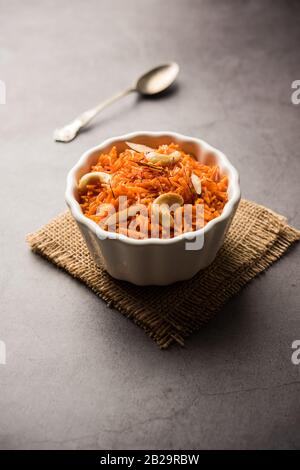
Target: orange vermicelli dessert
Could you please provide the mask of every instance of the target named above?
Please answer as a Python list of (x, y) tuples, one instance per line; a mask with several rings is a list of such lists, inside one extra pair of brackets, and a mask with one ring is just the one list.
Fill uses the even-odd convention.
[[(154, 236), (162, 238), (173, 237), (180, 233), (197, 230), (221, 214), (228, 199), (228, 178), (220, 174), (219, 167), (201, 164), (191, 155), (186, 153), (175, 144), (161, 145), (156, 149), (128, 142), (128, 148), (118, 154), (116, 147), (112, 147), (109, 152), (100, 154), (97, 163), (91, 167), (90, 172), (81, 178), (78, 185), (80, 197), (80, 204), (84, 215), (91, 219), (107, 231), (115, 231), (137, 239)], [(191, 216), (185, 224), (185, 213)], [(179, 219), (182, 225), (178, 230)], [(203, 211), (198, 211), (197, 207), (201, 207)], [(201, 221), (197, 215), (202, 214)], [(159, 207), (155, 213), (154, 207)]]

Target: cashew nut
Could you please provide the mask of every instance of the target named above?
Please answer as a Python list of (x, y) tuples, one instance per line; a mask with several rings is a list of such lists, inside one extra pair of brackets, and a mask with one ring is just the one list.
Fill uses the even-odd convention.
[(111, 179), (111, 175), (107, 173), (94, 171), (86, 174), (81, 177), (78, 184), (78, 189), (81, 191), (85, 189), (87, 185), (92, 184), (98, 183), (103, 184), (109, 184), (109, 183)]
[(170, 154), (163, 154), (153, 151), (146, 154), (146, 158), (149, 162), (154, 163), (161, 162), (159, 163), (163, 166), (177, 162), (181, 157), (181, 153), (176, 150)]
[(171, 214), (170, 215), (170, 210), (174, 205), (181, 206), (183, 205), (184, 201), (181, 195), (176, 193), (170, 192), (169, 193), (165, 193), (159, 196), (154, 200), (154, 204), (159, 205), (159, 219), (161, 225), (166, 226), (174, 227), (174, 220)]

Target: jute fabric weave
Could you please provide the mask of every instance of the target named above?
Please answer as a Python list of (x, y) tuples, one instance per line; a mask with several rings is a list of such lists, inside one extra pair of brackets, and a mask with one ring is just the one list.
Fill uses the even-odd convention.
[(163, 349), (168, 348), (173, 342), (183, 346), (187, 337), (212, 318), (226, 301), (240, 291), (243, 286), (281, 257), (292, 244), (300, 239), (300, 232), (288, 225), (283, 217), (264, 207), (242, 199), (223, 246), (212, 264), (189, 281), (163, 287), (141, 287), (113, 279), (104, 269), (96, 266), (91, 257), (75, 222), (69, 212), (64, 213), (55, 218), (36, 232), (28, 235), (27, 240), (33, 250), (84, 283), (107, 303), (132, 320), (139, 326)]

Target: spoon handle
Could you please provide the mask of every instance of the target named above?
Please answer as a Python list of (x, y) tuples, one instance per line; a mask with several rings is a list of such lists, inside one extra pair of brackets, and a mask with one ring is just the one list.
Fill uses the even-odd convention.
[(106, 107), (121, 98), (136, 90), (133, 88), (128, 88), (114, 95), (110, 98), (90, 109), (85, 111), (71, 122), (62, 128), (55, 130), (53, 136), (55, 141), (68, 142), (74, 139), (80, 130), (84, 127), (101, 111)]

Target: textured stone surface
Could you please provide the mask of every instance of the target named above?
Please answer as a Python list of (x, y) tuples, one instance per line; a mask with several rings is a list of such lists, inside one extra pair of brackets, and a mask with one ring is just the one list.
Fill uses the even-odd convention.
[[(300, 228), (299, 201), (300, 106), (291, 105), (291, 82), (300, 78), (300, 6), (298, 2), (270, 1), (124, 1), (25, 2), (0, 0), (0, 77), (7, 85), (7, 105), (0, 105), (1, 230), (0, 235), (1, 264), (0, 277), (1, 300), (0, 339), (7, 344), (7, 365), (0, 365), (0, 448), (153, 448), (300, 448), (299, 415), (300, 367), (291, 363), (291, 342), (300, 338), (299, 245), (227, 305), (209, 325), (189, 340), (185, 349), (174, 348), (164, 353), (137, 327), (110, 309), (83, 286), (29, 252), (24, 241), (25, 234), (35, 229), (65, 208), (63, 198), (66, 173), (83, 151), (109, 136), (136, 130), (173, 130), (203, 138), (225, 151), (240, 171), (243, 195), (286, 215), (291, 223)], [(159, 100), (142, 100), (132, 96), (106, 110), (80, 138), (67, 145), (52, 143), (53, 127), (66, 123), (81, 111), (131, 83), (138, 74), (151, 66), (169, 60), (177, 60), (182, 69), (176, 92)]]

